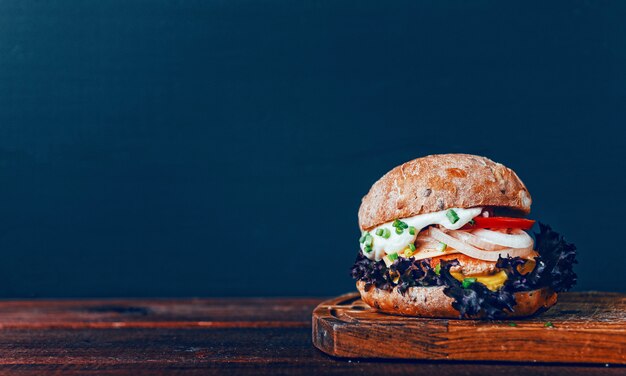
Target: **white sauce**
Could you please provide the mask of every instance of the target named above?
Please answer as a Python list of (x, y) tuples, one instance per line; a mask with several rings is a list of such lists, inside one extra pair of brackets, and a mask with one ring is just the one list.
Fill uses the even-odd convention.
[[(392, 226), (393, 221), (378, 226), (368, 231), (373, 238), (372, 251), (368, 253), (364, 252), (365, 244), (360, 244), (362, 253), (369, 259), (379, 261), (387, 254), (398, 252), (408, 248), (409, 244), (414, 243), (417, 236), (422, 229), (428, 226), (437, 224), (451, 230), (455, 230), (461, 228), (471, 220), (482, 212), (483, 208), (473, 208), (469, 209), (457, 208), (450, 208), (442, 211), (424, 214), (402, 219), (399, 219), (410, 226), (416, 227), (415, 235), (411, 235), (408, 229), (404, 229), (402, 234), (396, 234), (396, 228)], [(450, 210), (454, 210), (459, 218), (454, 224), (450, 220), (445, 214)], [(375, 234), (377, 229), (387, 229), (391, 234), (388, 239)]]

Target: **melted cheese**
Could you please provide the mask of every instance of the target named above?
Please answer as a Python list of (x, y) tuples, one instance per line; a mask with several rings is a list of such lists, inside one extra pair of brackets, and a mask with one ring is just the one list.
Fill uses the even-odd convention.
[(476, 278), (476, 282), (479, 282), (485, 285), (489, 290), (494, 291), (498, 290), (499, 288), (503, 286), (507, 279), (507, 275), (505, 271), (501, 271), (491, 275), (476, 275), (466, 276), (461, 273), (457, 272), (451, 272), (451, 275), (456, 279), (462, 282), (464, 278)]

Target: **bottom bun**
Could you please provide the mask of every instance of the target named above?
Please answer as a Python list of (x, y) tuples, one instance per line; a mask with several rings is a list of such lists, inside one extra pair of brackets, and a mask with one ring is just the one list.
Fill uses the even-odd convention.
[[(399, 292), (396, 287), (391, 291), (383, 290), (373, 287), (365, 292), (365, 282), (357, 280), (357, 288), (361, 295), (362, 300), (371, 307), (385, 313), (408, 316), (439, 318), (459, 318), (460, 313), (451, 306), (454, 300), (443, 293), (444, 286), (430, 287), (412, 287), (407, 290), (404, 295)], [(523, 317), (542, 312), (555, 304), (557, 300), (557, 293), (548, 288), (534, 290), (515, 293), (516, 304), (513, 312), (505, 312), (504, 318)], [(471, 317), (476, 319), (485, 318), (482, 314)]]

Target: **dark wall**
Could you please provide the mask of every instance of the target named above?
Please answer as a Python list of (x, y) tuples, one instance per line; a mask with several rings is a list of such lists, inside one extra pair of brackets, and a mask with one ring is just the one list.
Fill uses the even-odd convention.
[(14, 1), (0, 3), (0, 297), (54, 296), (331, 295), (354, 289), (348, 272), (357, 250), (356, 215), (360, 200), (375, 180), (400, 162), (431, 153), (464, 152), (484, 155), (516, 169), (534, 196), (532, 217), (549, 223), (580, 247), (579, 289), (626, 290), (624, 228), (626, 85), (626, 2), (616, 1), (399, 1), (138, 1)]

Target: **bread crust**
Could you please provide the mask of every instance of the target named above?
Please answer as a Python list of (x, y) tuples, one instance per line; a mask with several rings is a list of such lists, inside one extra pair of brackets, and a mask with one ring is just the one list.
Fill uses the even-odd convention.
[(395, 219), (404, 218), (426, 213), (434, 212), (456, 207), (465, 208), (488, 206), (506, 207), (529, 214), (532, 199), (525, 185), (512, 170), (485, 157), (466, 154), (439, 154), (415, 159), (394, 168), (378, 180), (363, 198), (358, 215), (360, 229), (367, 230)]
[[(369, 291), (365, 291), (365, 282), (357, 281), (357, 288), (361, 295), (362, 300), (371, 307), (385, 313), (410, 316), (437, 318), (459, 318), (460, 313), (452, 307), (453, 299), (443, 293), (444, 286), (432, 287), (410, 287), (405, 294), (401, 294), (396, 287), (391, 291), (383, 290), (373, 287)], [(507, 318), (512, 318), (530, 316), (537, 313), (542, 312), (555, 304), (557, 300), (557, 293), (547, 288), (515, 293), (516, 304), (513, 312), (505, 312)], [(486, 318), (482, 315), (478, 315), (476, 319)]]

